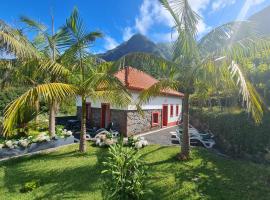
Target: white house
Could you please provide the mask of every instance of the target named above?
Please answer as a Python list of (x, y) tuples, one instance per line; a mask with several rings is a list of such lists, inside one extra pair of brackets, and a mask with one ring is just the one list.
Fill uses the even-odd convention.
[[(117, 108), (112, 106), (106, 102), (92, 102), (91, 99), (87, 98), (87, 121), (91, 126), (102, 127), (107, 127), (110, 122), (113, 122), (115, 127), (123, 134), (126, 136), (137, 134), (154, 129), (158, 129), (164, 127), (177, 125), (181, 119), (182, 103), (183, 94), (179, 92), (169, 89), (162, 92), (162, 95), (151, 99), (147, 104), (142, 105), (143, 115), (138, 112), (135, 105), (137, 101), (140, 92), (150, 87), (159, 81), (146, 73), (131, 67), (126, 67), (118, 72), (114, 75), (125, 85), (132, 95), (132, 103), (126, 107), (122, 108)], [(81, 99), (79, 96), (76, 101), (77, 109), (77, 116), (80, 117), (81, 109)]]

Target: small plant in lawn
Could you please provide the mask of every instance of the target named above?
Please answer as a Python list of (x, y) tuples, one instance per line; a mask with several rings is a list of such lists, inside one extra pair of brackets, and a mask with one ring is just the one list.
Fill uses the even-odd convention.
[(109, 153), (107, 161), (103, 162), (105, 169), (101, 172), (107, 175), (106, 177), (104, 195), (106, 199), (129, 200), (129, 199), (138, 200), (143, 198), (147, 191), (145, 188), (145, 184), (146, 174), (145, 167), (140, 159), (140, 156), (137, 151), (133, 148), (123, 146), (123, 143), (118, 143), (120, 144), (112, 145), (109, 149)]
[(30, 192), (35, 189), (39, 187), (40, 185), (38, 181), (29, 181), (31, 182), (26, 182), (20, 190), (21, 193), (25, 193)]

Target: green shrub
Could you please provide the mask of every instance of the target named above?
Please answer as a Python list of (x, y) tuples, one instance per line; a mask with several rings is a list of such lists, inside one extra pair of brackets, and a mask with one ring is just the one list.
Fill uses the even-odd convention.
[(26, 182), (20, 190), (21, 193), (31, 192), (33, 190), (39, 187), (39, 182), (37, 181), (29, 181), (31, 182)]
[(267, 150), (270, 146), (270, 139), (269, 135), (270, 125), (270, 114), (266, 113), (261, 124), (257, 125), (253, 122), (252, 118), (245, 112), (234, 113), (213, 111), (213, 112), (198, 110), (200, 109), (194, 109), (190, 111), (191, 117), (191, 123), (195, 126), (200, 129), (208, 128), (212, 131), (216, 138), (215, 139), (217, 143), (218, 148), (230, 155), (236, 157), (242, 157), (248, 154), (251, 155), (255, 155), (267, 153)]
[(142, 199), (146, 192), (145, 187), (146, 172), (143, 164), (137, 151), (132, 148), (124, 147), (122, 143), (116, 145), (112, 145), (109, 149), (109, 153), (107, 161), (103, 162), (105, 169), (102, 173), (106, 174), (104, 195), (106, 200), (107, 199), (127, 200), (131, 199), (136, 200)]

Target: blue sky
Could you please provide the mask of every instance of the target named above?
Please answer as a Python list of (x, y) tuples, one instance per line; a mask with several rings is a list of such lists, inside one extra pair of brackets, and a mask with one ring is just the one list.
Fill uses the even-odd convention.
[[(33, 0), (1, 0), (1, 19), (12, 25), (20, 26), (18, 18), (22, 15), (27, 16), (49, 25), (50, 23), (50, 16), (51, 10), (54, 14), (56, 27), (59, 27), (65, 23), (65, 19), (69, 16), (74, 6), (78, 7), (81, 16), (84, 20), (87, 26), (89, 31), (98, 30), (104, 32), (105, 38), (98, 40), (92, 50), (97, 53), (111, 49), (130, 38), (134, 33), (142, 33), (151, 39), (156, 42), (166, 42), (171, 41), (174, 34), (171, 30), (173, 22), (167, 11), (159, 4), (157, 0), (45, 0), (41, 1)], [(198, 25), (199, 37), (208, 32), (212, 28), (227, 22), (237, 19), (245, 19), (255, 12), (269, 5), (270, 5), (270, 0), (189, 0), (192, 8), (201, 15), (202, 19)]]

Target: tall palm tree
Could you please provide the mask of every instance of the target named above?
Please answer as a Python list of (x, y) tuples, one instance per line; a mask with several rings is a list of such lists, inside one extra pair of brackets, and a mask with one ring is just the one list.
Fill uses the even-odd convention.
[(234, 86), (238, 88), (242, 96), (243, 104), (252, 115), (255, 121), (259, 123), (263, 114), (263, 102), (258, 94), (252, 85), (246, 77), (244, 72), (239, 64), (244, 57), (253, 56), (259, 51), (269, 51), (269, 42), (261, 38), (258, 34), (254, 32), (252, 27), (249, 22), (232, 22), (216, 28), (211, 31), (201, 39), (197, 41), (197, 27), (200, 16), (192, 10), (187, 0), (159, 0), (164, 7), (170, 13), (173, 18), (175, 23), (174, 30), (178, 33), (177, 38), (173, 45), (173, 57), (172, 62), (167, 61), (160, 58), (156, 59), (153, 55), (139, 54), (127, 55), (120, 59), (119, 63), (130, 60), (139, 59), (145, 63), (153, 64), (157, 60), (161, 66), (161, 70), (169, 70), (169, 75), (158, 83), (154, 85), (140, 94), (141, 102), (149, 101), (149, 99), (160, 94), (161, 90), (169, 87), (175, 89), (184, 93), (183, 106), (183, 131), (181, 147), (180, 159), (189, 159), (190, 146), (188, 130), (189, 118), (190, 95), (194, 93), (198, 87), (199, 83), (204, 83), (210, 85), (218, 85), (223, 79), (223, 83), (229, 82), (223, 85), (223, 88), (231, 87), (231, 80), (233, 80)]
[[(61, 53), (69, 44), (69, 39), (65, 33), (62, 29), (55, 31), (54, 24), (54, 18), (52, 14), (51, 19), (51, 27), (49, 28), (42, 24), (36, 21), (25, 16), (21, 16), (21, 21), (25, 23), (30, 29), (38, 33), (34, 40), (33, 45), (41, 52), (43, 61), (39, 63), (43, 67), (47, 68), (51, 66), (52, 63), (65, 70), (65, 68), (60, 65), (59, 61), (61, 57)], [(49, 103), (49, 133), (52, 138), (55, 137), (55, 131), (56, 125), (55, 120), (58, 107), (58, 103), (55, 99)], [(58, 73), (57, 75), (51, 71), (47, 69), (46, 71), (50, 74), (50, 82), (60, 81), (68, 74), (64, 72), (63, 74)]]
[(102, 34), (99, 32), (87, 32), (83, 22), (79, 15), (77, 8), (74, 8), (73, 12), (67, 21), (65, 27), (62, 28), (68, 33), (71, 43), (70, 47), (65, 53), (63, 60), (68, 62), (75, 66), (75, 70), (80, 77), (77, 81), (73, 83), (77, 88), (78, 94), (81, 98), (82, 103), (81, 122), (80, 146), (79, 150), (82, 152), (86, 152), (86, 98), (91, 96), (91, 99), (102, 99), (111, 103), (121, 106), (126, 105), (130, 100), (130, 95), (126, 89), (122, 85), (112, 74), (115, 72), (115, 68), (110, 64), (106, 63), (102, 63), (95, 67), (94, 65), (97, 59), (89, 52), (89, 48), (93, 43), (96, 39), (102, 37)]
[[(39, 51), (23, 34), (22, 32), (18, 30), (11, 27), (4, 22), (0, 20), (0, 45), (1, 51), (14, 56), (16, 64), (20, 63), (20, 72), (19, 76), (23, 78), (23, 73), (27, 71), (25, 66), (32, 65), (32, 72), (42, 69), (42, 71), (39, 71), (39, 78), (41, 77), (45, 69), (51, 72), (56, 73), (62, 73), (66, 72), (63, 67), (59, 64), (53, 61), (47, 59), (44, 53)], [(62, 100), (66, 96), (70, 96), (71, 94), (75, 94), (75, 88), (66, 84), (60, 83), (53, 83), (43, 80), (43, 84), (33, 84), (31, 88), (21, 96), (10, 104), (5, 112), (4, 117), (4, 128), (3, 133), (5, 136), (9, 136), (16, 125), (18, 121), (22, 120), (23, 113), (33, 107), (37, 107), (37, 103), (41, 97), (49, 103), (53, 102), (56, 100)], [(23, 80), (21, 78), (20, 82)]]
[[(79, 17), (76, 7), (62, 30), (67, 37), (69, 44), (57, 61), (59, 62), (48, 60), (45, 55), (45, 59), (42, 51), (42, 59), (38, 60), (38, 67), (44, 71), (50, 71), (53, 75), (58, 76), (64, 74), (68, 74), (70, 78), (68, 84), (62, 83), (50, 83), (52, 82), (42, 84), (30, 89), (8, 106), (4, 115), (4, 133), (6, 136), (13, 133), (11, 132), (26, 111), (30, 108), (34, 106), (37, 99), (43, 99), (48, 102), (56, 101), (59, 102), (68, 96), (73, 96), (77, 95), (82, 97), (81, 135), (79, 151), (86, 152), (85, 138), (86, 134), (86, 97), (90, 97), (94, 100), (102, 100), (111, 103), (116, 106), (120, 107), (126, 105), (131, 101), (131, 97), (129, 93), (118, 79), (113, 76), (117, 69), (110, 63), (95, 62), (96, 58), (88, 52), (89, 46), (102, 34), (95, 32), (87, 33), (82, 21)], [(10, 52), (15, 52), (12, 48)], [(22, 50), (27, 52), (27, 48)], [(35, 58), (39, 59), (41, 57), (37, 56)]]

